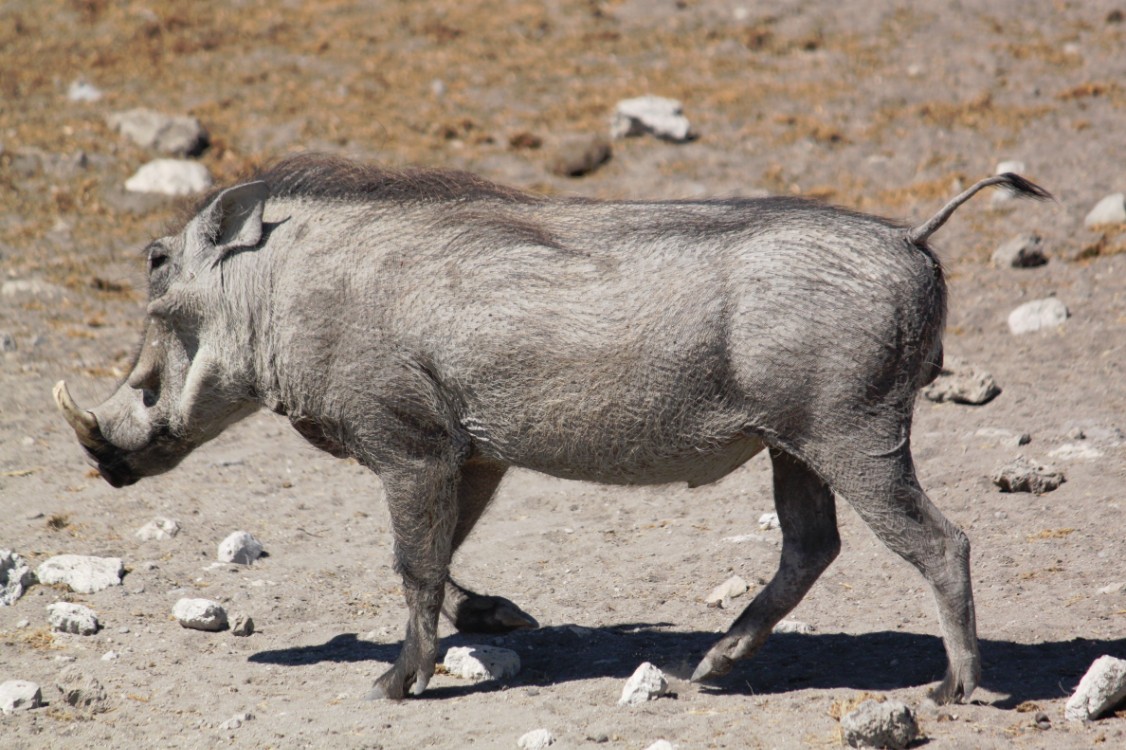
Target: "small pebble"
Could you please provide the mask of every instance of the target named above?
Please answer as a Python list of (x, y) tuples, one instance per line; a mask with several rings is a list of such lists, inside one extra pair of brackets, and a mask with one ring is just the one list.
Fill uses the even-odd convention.
[(541, 728), (526, 733), (519, 738), (518, 742), (518, 746), (524, 750), (542, 750), (554, 744), (556, 740), (555, 736), (548, 730)]
[(643, 662), (626, 682), (617, 705), (639, 705), (649, 701), (655, 700), (666, 694), (668, 690), (668, 682), (661, 670), (649, 662)]

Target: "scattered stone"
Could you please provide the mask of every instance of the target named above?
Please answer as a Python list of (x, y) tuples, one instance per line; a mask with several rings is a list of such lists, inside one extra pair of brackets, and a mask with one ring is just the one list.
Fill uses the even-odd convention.
[(103, 95), (102, 91), (92, 84), (80, 79), (74, 81), (68, 86), (67, 97), (69, 101), (88, 103), (99, 101)]
[(1005, 447), (1010, 447), (1014, 448), (1026, 445), (1031, 442), (1031, 436), (1027, 433), (1017, 433), (1009, 430), (998, 428), (981, 428), (974, 432), (975, 437), (982, 438), (993, 441)]
[(125, 189), (130, 192), (159, 194), (173, 196), (182, 196), (202, 192), (210, 188), (212, 182), (210, 174), (205, 166), (197, 162), (177, 159), (157, 159), (144, 165), (131, 177), (125, 182)]
[(512, 650), (492, 646), (480, 645), (473, 645), (464, 647), (452, 647), (448, 649), (443, 660), (443, 665), (451, 675), (476, 681), (493, 679), (500, 680), (517, 675), (521, 668), (520, 656)]
[(1126, 590), (1126, 582), (1115, 582), (1098, 589), (1097, 593), (1105, 595), (1111, 595), (1120, 593)]
[(639, 705), (651, 700), (655, 700), (667, 693), (669, 683), (660, 669), (648, 662), (643, 662), (629, 679), (623, 688), (618, 705)]
[(611, 123), (611, 137), (616, 139), (647, 134), (673, 142), (684, 142), (697, 137), (683, 113), (682, 104), (678, 100), (655, 96), (643, 96), (618, 102)]
[(7, 606), (11, 605), (20, 598), (26, 589), (35, 583), (36, 579), (29, 566), (19, 554), (5, 549), (0, 551), (0, 606)]
[(263, 545), (247, 531), (235, 531), (222, 541), (218, 548), (218, 561), (248, 565), (260, 557), (263, 551)]
[(1023, 233), (1012, 238), (1000, 245), (993, 253), (992, 260), (994, 266), (1000, 268), (1030, 268), (1045, 265), (1048, 261), (1042, 249), (1043, 240), (1040, 235), (1033, 233)]
[(228, 624), (228, 618), (225, 609), (217, 602), (205, 599), (199, 599), (181, 598), (174, 607), (173, 614), (182, 627), (192, 629), (215, 632), (226, 628)]
[(742, 534), (723, 538), (723, 541), (736, 544), (740, 544), (750, 542), (756, 542), (774, 544), (775, 540), (761, 534)]
[(128, 111), (110, 114), (106, 120), (109, 127), (127, 137), (140, 147), (178, 156), (196, 156), (203, 152), (209, 144), (209, 136), (206, 130), (196, 118), (188, 116), (176, 116), (168, 115), (144, 108), (137, 108)]
[(94, 593), (112, 586), (120, 585), (125, 570), (121, 558), (107, 558), (67, 554), (51, 557), (36, 568), (36, 576), (39, 582), (47, 585), (61, 583), (78, 593)]
[(556, 149), (549, 166), (552, 173), (567, 177), (579, 177), (593, 172), (610, 159), (612, 154), (611, 144), (604, 137), (596, 135), (583, 135), (564, 138)]
[(16, 340), (9, 332), (4, 331), (0, 331), (0, 352), (4, 352), (4, 353), (16, 351), (18, 348)]
[(851, 747), (868, 747), (900, 749), (908, 746), (918, 735), (918, 727), (915, 715), (911, 708), (902, 702), (889, 700), (884, 702), (866, 700), (854, 710), (842, 716), (840, 722), (845, 740)]
[(1049, 716), (1044, 712), (1038, 712), (1034, 715), (1034, 719), (1033, 723), (1035, 727), (1041, 730), (1047, 730), (1051, 729), (1051, 721)]
[(760, 530), (772, 530), (780, 528), (780, 522), (777, 513), (771, 512), (761, 514), (758, 520), (758, 523)]
[(25, 629), (30, 627), (30, 621), (26, 618), (22, 618), (16, 622), (16, 629)]
[(98, 632), (100, 624), (94, 611), (83, 605), (65, 602), (58, 602), (48, 606), (48, 623), (54, 631), (79, 635), (92, 635)]
[(254, 715), (248, 712), (242, 712), (231, 717), (231, 718), (219, 725), (219, 729), (223, 731), (231, 731), (239, 728), (245, 723), (254, 719)]
[(38, 298), (44, 301), (53, 301), (64, 297), (64, 288), (36, 279), (14, 279), (0, 284), (0, 297), (20, 297), (24, 296)]
[(62, 701), (73, 708), (93, 714), (102, 713), (108, 710), (108, 696), (106, 691), (96, 678), (83, 674), (77, 667), (69, 666), (62, 670), (55, 687), (61, 695)]
[(1101, 199), (1087, 215), (1084, 221), (1085, 227), (1094, 227), (1103, 225), (1120, 224), (1126, 223), (1126, 193), (1119, 193), (1108, 195)]
[(234, 616), (232, 620), (231, 633), (236, 636), (243, 637), (252, 635), (255, 627), (253, 619), (246, 615), (239, 614)]
[(1096, 719), (1126, 700), (1126, 660), (1105, 655), (1097, 658), (1082, 679), (1065, 707), (1065, 717), (1071, 721), (1087, 721)]
[(1008, 325), (1011, 332), (1017, 335), (1057, 327), (1063, 324), (1070, 315), (1065, 303), (1054, 297), (1027, 302), (1012, 311), (1008, 318)]
[(517, 745), (525, 750), (542, 750), (555, 743), (556, 738), (549, 730), (541, 728), (526, 733), (519, 738)]
[(797, 634), (808, 635), (816, 632), (816, 628), (811, 624), (795, 620), (782, 620), (774, 626), (773, 633), (778, 634)]
[(165, 540), (173, 538), (180, 532), (181, 528), (180, 524), (174, 520), (161, 517), (158, 517), (143, 526), (135, 532), (135, 536), (139, 539), (143, 541)]
[(1018, 455), (1014, 460), (996, 470), (991, 477), (991, 481), (1000, 488), (1002, 492), (1028, 492), (1039, 495), (1055, 490), (1066, 480), (1063, 474), (1029, 459), (1023, 455)]
[(101, 660), (104, 661), (111, 661), (119, 659), (119, 654), (115, 651), (111, 650), (102, 655)]
[(731, 599), (740, 596), (749, 590), (749, 585), (745, 579), (737, 575), (729, 578), (718, 586), (706, 597), (705, 602), (708, 607), (718, 607), (724, 609), (729, 608)]
[(1092, 446), (1078, 443), (1066, 443), (1048, 452), (1051, 457), (1064, 460), (1095, 460), (1103, 457), (1103, 452)]
[(663, 739), (659, 739), (644, 750), (676, 750), (677, 747), (668, 741)]
[(924, 398), (936, 402), (948, 402), (972, 405), (981, 405), (987, 403), (1002, 392), (992, 375), (957, 358), (949, 357), (945, 363), (938, 377), (923, 389)]
[(33, 682), (22, 680), (9, 680), (0, 684), (0, 712), (6, 713), (37, 708), (42, 705), (42, 694), (39, 685)]

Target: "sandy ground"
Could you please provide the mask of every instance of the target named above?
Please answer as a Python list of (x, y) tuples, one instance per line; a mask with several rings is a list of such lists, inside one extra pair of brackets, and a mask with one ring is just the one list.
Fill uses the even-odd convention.
[[(1120, 2), (965, 1), (940, 8), (859, 0), (524, 2), (132, 2), (31, 0), (0, 5), (0, 328), (16, 345), (0, 359), (0, 542), (34, 564), (61, 553), (120, 556), (128, 568), (123, 585), (88, 596), (40, 585), (0, 613), (0, 680), (27, 679), (42, 685), (47, 707), (0, 717), (0, 747), (167, 747), (514, 748), (522, 733), (548, 727), (561, 747), (644, 748), (661, 737), (682, 748), (832, 747), (841, 743), (834, 713), (867, 693), (902, 700), (918, 709), (926, 747), (1126, 747), (1126, 719), (1111, 717), (1085, 726), (1064, 721), (1063, 703), (1093, 659), (1104, 653), (1126, 658), (1126, 591), (1102, 595), (1098, 589), (1126, 579), (1126, 437), (1126, 234), (1085, 230), (1082, 218), (1102, 195), (1126, 189), (1122, 135), (1126, 122), (1126, 27)], [(145, 293), (139, 249), (177, 213), (174, 202), (130, 196), (120, 186), (152, 156), (106, 128), (104, 115), (137, 106), (198, 116), (212, 133), (212, 147), (199, 158), (220, 181), (290, 151), (312, 148), (388, 163), (457, 166), (533, 190), (598, 197), (653, 198), (797, 193), (916, 222), (1004, 159), (1019, 159), (1058, 204), (995, 203), (986, 195), (963, 209), (936, 240), (952, 281), (947, 351), (993, 373), (1004, 393), (984, 407), (919, 402), (913, 442), (924, 488), (971, 538), (984, 678), (972, 704), (935, 709), (922, 699), (945, 665), (931, 598), (922, 577), (881, 545), (842, 502), (842, 555), (793, 614), (817, 633), (778, 636), (716, 686), (696, 687), (683, 678), (735, 613), (703, 605), (710, 589), (735, 573), (759, 589), (777, 566), (780, 532), (758, 530), (756, 519), (771, 508), (769, 465), (763, 456), (708, 487), (606, 488), (516, 472), (454, 564), (465, 584), (510, 597), (539, 619), (541, 629), (485, 640), (518, 651), (524, 670), (501, 685), (437, 676), (422, 699), (388, 704), (359, 699), (397, 654), (405, 615), (379, 481), (357, 465), (318, 454), (276, 417), (256, 415), (198, 452), (172, 473), (116, 491), (86, 470), (72, 434), (51, 406), (50, 386), (64, 377), (84, 403), (108, 396), (130, 360), (141, 326)], [(616, 100), (647, 93), (677, 97), (702, 137), (682, 146), (644, 138), (615, 143), (611, 162), (582, 180), (555, 177), (545, 165), (568, 134), (603, 133)], [(1019, 451), (991, 429), (1031, 435), (1021, 452), (1062, 469), (1068, 482), (1048, 495), (1001, 494), (986, 477)], [(169, 614), (180, 596), (208, 596), (254, 618), (259, 631), (247, 638), (182, 629)], [(1053, 294), (1068, 304), (1072, 317), (1057, 331), (1012, 336), (1005, 317), (1019, 303)], [(988, 259), (998, 243), (1024, 230), (1042, 234), (1051, 262), (1035, 270), (994, 269)], [(669, 673), (673, 695), (631, 710), (615, 706), (623, 681), (644, 660)], [(45, 606), (63, 599), (95, 608), (104, 630), (88, 637), (50, 633)], [(65, 705), (55, 687), (65, 670), (104, 685), (107, 711), (90, 716)], [(213, 566), (218, 541), (236, 528), (254, 532), (270, 553), (252, 566)], [(133, 532), (157, 515), (178, 519), (184, 530), (173, 540), (141, 542)], [(65, 92), (79, 78), (104, 92), (97, 103), (71, 102)], [(482, 641), (444, 628), (443, 647)], [(538, 150), (509, 145), (522, 132), (543, 140)], [(219, 726), (243, 711), (255, 716), (235, 730)]]

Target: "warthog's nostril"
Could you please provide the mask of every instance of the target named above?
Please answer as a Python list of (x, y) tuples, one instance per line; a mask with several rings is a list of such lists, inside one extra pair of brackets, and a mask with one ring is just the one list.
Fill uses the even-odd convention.
[(158, 400), (158, 393), (145, 387), (142, 391), (142, 400), (144, 407), (149, 408), (154, 407)]

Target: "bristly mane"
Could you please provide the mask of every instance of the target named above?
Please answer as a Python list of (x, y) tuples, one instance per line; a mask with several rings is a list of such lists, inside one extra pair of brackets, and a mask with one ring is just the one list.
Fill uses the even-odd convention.
[(285, 158), (261, 171), (252, 178), (267, 182), (272, 197), (302, 197), (328, 199), (425, 203), (456, 201), (492, 200), (514, 203), (531, 203), (541, 201), (539, 197), (493, 183), (475, 175), (461, 171), (413, 168), (400, 170), (356, 163), (331, 155), (308, 153)]

